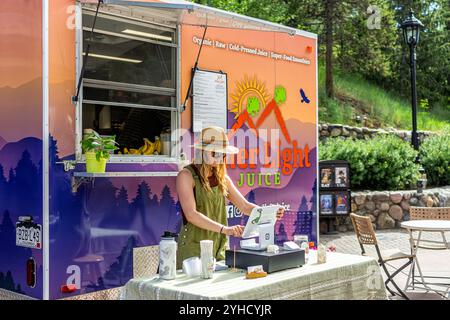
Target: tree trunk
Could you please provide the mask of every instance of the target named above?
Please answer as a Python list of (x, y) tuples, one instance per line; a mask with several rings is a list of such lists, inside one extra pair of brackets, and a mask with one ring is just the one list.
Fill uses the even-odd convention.
[(325, 17), (326, 39), (326, 93), (328, 97), (332, 98), (334, 97), (333, 76), (333, 62), (332, 60), (333, 56), (333, 20), (334, 0), (325, 0)]

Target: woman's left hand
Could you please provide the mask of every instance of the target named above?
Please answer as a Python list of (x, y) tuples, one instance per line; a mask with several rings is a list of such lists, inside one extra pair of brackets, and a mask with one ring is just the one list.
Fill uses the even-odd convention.
[(284, 207), (280, 207), (277, 212), (276, 217), (277, 215), (277, 220), (281, 220), (284, 214), (285, 210), (285, 208)]

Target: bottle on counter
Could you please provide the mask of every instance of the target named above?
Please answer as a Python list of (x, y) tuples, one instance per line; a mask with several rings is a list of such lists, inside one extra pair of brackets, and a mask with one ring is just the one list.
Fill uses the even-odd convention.
[(326, 263), (327, 253), (326, 247), (324, 244), (320, 243), (317, 248), (317, 263), (320, 264)]
[(165, 231), (163, 235), (159, 244), (159, 256), (160, 260), (159, 269), (159, 274), (160, 278), (167, 280), (175, 279), (176, 275), (176, 264), (177, 248), (177, 244), (175, 240), (175, 235), (168, 231)]
[(308, 242), (302, 242), (300, 246), (300, 248), (304, 250), (305, 252), (305, 263), (308, 263), (309, 257), (309, 249)]

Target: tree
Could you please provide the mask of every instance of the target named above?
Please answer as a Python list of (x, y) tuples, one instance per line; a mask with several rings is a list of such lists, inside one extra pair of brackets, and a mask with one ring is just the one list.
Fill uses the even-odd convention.
[(4, 209), (6, 209), (5, 206), (5, 202), (7, 194), (7, 181), (4, 175), (4, 169), (2, 165), (0, 163), (0, 211)]
[(14, 242), (15, 236), (14, 238), (15, 230), (15, 226), (11, 218), (10, 214), (8, 210), (5, 210), (3, 217), (2, 223), (0, 226), (0, 234), (3, 239), (2, 240), (0, 244), (5, 244), (9, 242)]
[(288, 241), (287, 232), (286, 234), (285, 228), (283, 223), (280, 223), (277, 235), (276, 236), (276, 242), (281, 245), (285, 242)]
[(142, 228), (148, 228), (146, 219), (147, 211), (152, 201), (150, 197), (151, 190), (147, 183), (143, 180), (139, 185), (136, 197), (133, 200), (131, 205), (135, 214), (140, 216)]
[(309, 211), (306, 197), (304, 196), (302, 196), (300, 205), (298, 211), (303, 212)]
[(15, 292), (16, 287), (15, 289), (15, 284), (13, 279), (11, 271), (8, 270), (6, 276), (4, 280), (4, 289)]
[[(447, 111), (450, 111), (448, 106), (450, 94), (449, 73), (450, 75), (450, 6), (448, 0), (425, 0), (419, 1), (397, 0), (391, 0), (391, 7), (398, 25), (407, 17), (410, 8), (414, 9), (414, 15), (425, 25), (421, 31), (419, 44), (416, 48), (417, 66), (417, 91), (419, 100), (426, 99), (429, 104), (431, 109), (439, 105), (447, 106)], [(400, 58), (403, 51), (403, 59), (394, 59), (394, 74), (389, 84), (396, 88), (402, 88), (399, 92), (407, 98), (410, 98), (410, 83), (409, 48), (405, 45), (399, 29), (396, 46), (400, 47), (397, 54)]]
[(176, 204), (170, 192), (170, 188), (166, 185), (162, 190), (160, 199), (159, 204), (159, 210), (156, 211), (160, 214), (156, 215), (158, 220), (153, 223), (157, 228), (154, 228), (154, 233), (157, 235), (163, 234), (164, 230), (170, 230), (172, 226), (170, 222), (170, 218), (177, 216)]
[(130, 225), (128, 224), (132, 221), (129, 221), (129, 210), (128, 193), (124, 186), (122, 186), (119, 191), (117, 198), (117, 208), (116, 208), (119, 225)]
[(311, 211), (314, 213), (316, 213), (317, 207), (317, 179), (315, 179), (314, 182), (314, 184), (312, 188), (312, 195), (310, 200), (311, 206)]
[(36, 215), (40, 214), (41, 206), (40, 204), (41, 200), (41, 195), (38, 190), (37, 185), (42, 183), (38, 176), (38, 170), (35, 164), (32, 162), (30, 154), (27, 150), (25, 150), (15, 169), (15, 180), (16, 192), (20, 192), (21, 196), (20, 201), (17, 201), (17, 209), (24, 214)]
[[(105, 279), (112, 280), (118, 280), (119, 285), (122, 285), (128, 280), (132, 277), (133, 271), (133, 250), (137, 245), (137, 240), (132, 235), (127, 241), (120, 254), (116, 259), (116, 260), (109, 268), (104, 275)], [(104, 286), (103, 280), (99, 283)]]
[(334, 41), (333, 30), (334, 18), (333, 13), (335, 8), (335, 4), (334, 0), (326, 0), (325, 3), (325, 20), (324, 18), (326, 33), (326, 59), (325, 57), (326, 63), (326, 78), (325, 83), (326, 89), (326, 93), (328, 97), (334, 97), (333, 72), (333, 45)]

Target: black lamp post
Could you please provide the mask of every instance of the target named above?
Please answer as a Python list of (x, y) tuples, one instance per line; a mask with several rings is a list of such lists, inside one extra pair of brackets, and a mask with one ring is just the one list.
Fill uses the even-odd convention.
[[(419, 143), (417, 131), (417, 103), (416, 80), (416, 59), (415, 48), (419, 41), (420, 29), (423, 25), (413, 14), (413, 10), (411, 9), (408, 17), (402, 22), (401, 26), (405, 43), (409, 46), (410, 52), (411, 85), (412, 109), (412, 132), (411, 141), (413, 146), (416, 151), (419, 151)], [(420, 166), (420, 172), (421, 176), (417, 183), (417, 190), (420, 194), (425, 186), (426, 180), (425, 172), (422, 166)], [(420, 158), (418, 154), (415, 161), (420, 165)]]

